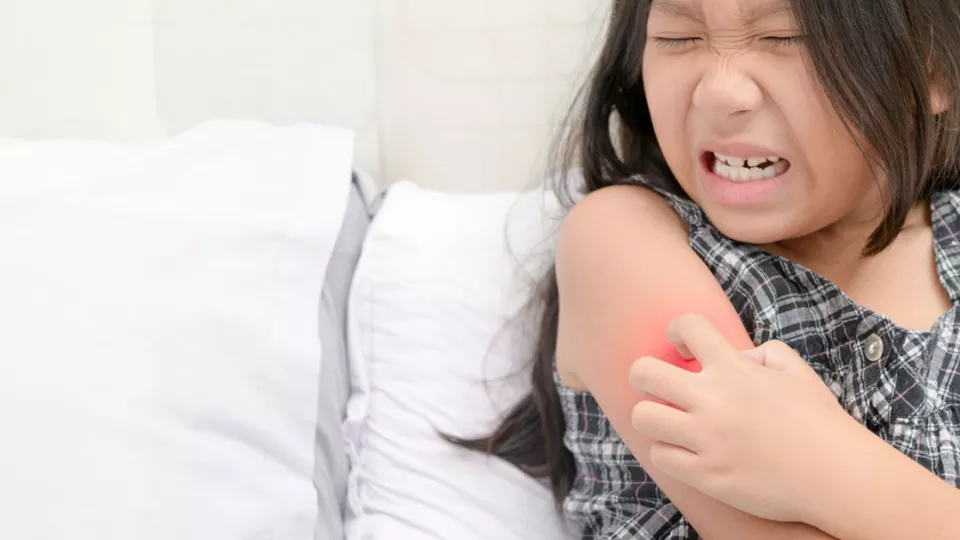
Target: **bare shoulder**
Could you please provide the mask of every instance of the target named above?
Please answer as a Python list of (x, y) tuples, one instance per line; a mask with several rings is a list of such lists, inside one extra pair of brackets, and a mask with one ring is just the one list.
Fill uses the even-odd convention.
[(556, 275), (559, 297), (559, 308), (556, 360), (562, 379), (576, 389), (595, 389), (610, 384), (610, 369), (628, 370), (629, 362), (641, 356), (659, 356), (674, 350), (665, 335), (669, 321), (682, 314), (698, 313), (707, 317), (733, 343), (746, 349), (751, 343), (737, 312), (710, 269), (690, 245), (687, 225), (661, 196), (642, 187), (611, 187), (592, 193), (571, 210), (561, 229), (556, 252)]
[(638, 186), (612, 186), (589, 194), (572, 209), (565, 219), (559, 237), (557, 249), (557, 259), (558, 271), (573, 270), (586, 263), (587, 259), (600, 259), (593, 262), (609, 262), (608, 257), (618, 258), (625, 253), (623, 248), (628, 247), (626, 254), (653, 249), (689, 249), (687, 225), (661, 196), (651, 190)]

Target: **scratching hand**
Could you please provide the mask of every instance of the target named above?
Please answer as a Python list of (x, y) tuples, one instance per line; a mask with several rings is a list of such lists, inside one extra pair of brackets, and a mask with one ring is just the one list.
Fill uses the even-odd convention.
[(736, 351), (710, 322), (700, 315), (682, 315), (670, 323), (667, 336), (685, 358), (696, 358), (703, 368), (696, 374), (654, 358), (641, 358), (631, 367), (631, 385), (637, 390), (656, 399), (641, 401), (633, 411), (633, 427), (656, 441), (649, 452), (652, 463), (663, 472), (720, 501), (762, 518), (783, 521), (802, 521), (807, 504), (816, 504), (818, 481), (825, 473), (822, 456), (843, 445), (844, 436), (848, 436), (852, 421), (820, 378), (796, 352), (782, 342), (772, 341), (750, 351)]

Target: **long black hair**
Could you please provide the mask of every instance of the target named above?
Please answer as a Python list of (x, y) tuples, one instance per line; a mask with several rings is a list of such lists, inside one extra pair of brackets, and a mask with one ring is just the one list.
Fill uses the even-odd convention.
[[(956, 188), (960, 126), (960, 0), (792, 0), (792, 8), (805, 38), (805, 50), (810, 68), (823, 87), (838, 116), (842, 117), (867, 158), (882, 168), (889, 183), (884, 219), (867, 242), (865, 254), (877, 253), (889, 245), (900, 232), (912, 207), (935, 191)], [(650, 0), (614, 0), (601, 52), (571, 112), (567, 130), (559, 137), (555, 162), (559, 175), (577, 169), (583, 177), (555, 184), (561, 199), (569, 207), (579, 196), (610, 186), (627, 183), (637, 175), (684, 196), (666, 163), (656, 139), (643, 87), (642, 62)], [(558, 505), (569, 492), (576, 476), (574, 461), (562, 441), (565, 425), (553, 373), (559, 314), (559, 294), (553, 268), (544, 277), (528, 307), (540, 320), (539, 333), (532, 361), (532, 390), (507, 415), (497, 430), (487, 437), (468, 440), (449, 438), (459, 445), (504, 459), (534, 477), (548, 479)], [(930, 98), (932, 80), (939, 86), (946, 101), (946, 111), (935, 115)]]

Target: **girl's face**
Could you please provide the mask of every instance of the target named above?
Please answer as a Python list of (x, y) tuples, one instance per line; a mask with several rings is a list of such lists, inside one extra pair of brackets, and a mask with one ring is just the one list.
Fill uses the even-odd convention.
[(687, 194), (704, 209), (712, 222), (727, 236), (745, 242), (765, 244), (806, 236), (844, 221), (873, 222), (881, 217), (879, 178), (829, 103), (824, 92), (802, 55), (802, 37), (788, 4), (780, 0), (652, 0), (643, 63), (644, 85), (654, 128), (667, 162)]

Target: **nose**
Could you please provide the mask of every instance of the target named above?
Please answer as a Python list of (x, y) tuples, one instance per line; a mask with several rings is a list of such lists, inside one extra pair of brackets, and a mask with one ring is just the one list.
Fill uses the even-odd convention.
[(731, 56), (724, 56), (717, 59), (706, 72), (694, 92), (693, 101), (694, 106), (700, 108), (718, 119), (726, 119), (749, 116), (753, 112), (759, 109), (763, 101), (763, 92), (754, 79), (737, 67), (736, 62)]

